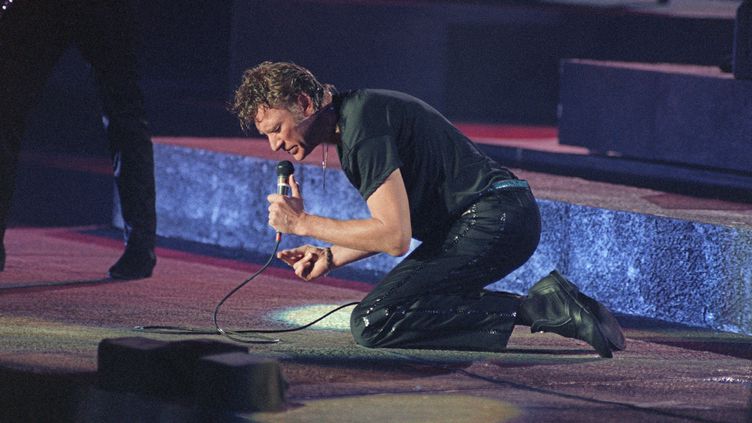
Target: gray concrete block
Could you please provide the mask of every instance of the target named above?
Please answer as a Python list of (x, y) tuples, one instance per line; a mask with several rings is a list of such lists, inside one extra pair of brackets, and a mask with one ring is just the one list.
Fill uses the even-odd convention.
[(203, 357), (232, 353), (247, 353), (247, 347), (209, 339), (192, 339), (169, 342), (142, 337), (122, 337), (102, 340), (98, 347), (98, 367), (97, 374), (99, 387), (116, 392), (126, 392), (172, 400), (182, 400), (192, 398), (198, 387), (195, 382), (198, 363)]
[(197, 365), (195, 376), (196, 394), (196, 403), (209, 408), (245, 411), (277, 411), (283, 408), (285, 401), (285, 393), (288, 385), (283, 377), (278, 361), (272, 358), (236, 352), (232, 353), (213, 355), (202, 358)]
[(160, 368), (159, 357), (161, 352), (167, 347), (167, 342), (141, 337), (105, 338), (98, 344), (97, 365), (97, 373), (98, 385), (105, 390), (121, 392), (139, 392), (149, 395), (160, 395), (169, 383), (163, 376)]

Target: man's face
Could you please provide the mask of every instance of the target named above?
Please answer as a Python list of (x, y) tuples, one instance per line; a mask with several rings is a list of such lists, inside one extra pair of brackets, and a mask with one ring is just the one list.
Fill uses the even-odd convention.
[(272, 108), (260, 107), (256, 115), (256, 127), (261, 134), (267, 136), (270, 146), (273, 151), (283, 150), (289, 153), (297, 161), (302, 161), (317, 145), (306, 141), (298, 125), (306, 116), (294, 107), (292, 111), (284, 108)]

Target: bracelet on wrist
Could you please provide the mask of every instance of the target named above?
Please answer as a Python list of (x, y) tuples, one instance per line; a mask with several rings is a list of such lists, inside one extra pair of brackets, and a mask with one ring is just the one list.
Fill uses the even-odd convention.
[(330, 271), (334, 267), (333, 260), (333, 254), (330, 247), (326, 247), (324, 250), (326, 258), (327, 263), (327, 267)]

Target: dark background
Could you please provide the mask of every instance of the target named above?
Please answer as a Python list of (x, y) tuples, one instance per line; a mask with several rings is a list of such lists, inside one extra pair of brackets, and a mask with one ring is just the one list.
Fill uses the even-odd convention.
[[(242, 135), (233, 117), (225, 109), (244, 69), (265, 60), (291, 60), (310, 69), (323, 81), (335, 84), (340, 90), (366, 87), (402, 90), (424, 99), (453, 120), (467, 122), (557, 125), (558, 82), (559, 63), (562, 58), (578, 58), (719, 65), (732, 53), (733, 21), (729, 19), (698, 19), (634, 13), (618, 8), (599, 8), (526, 2), (378, 2), (214, 0), (210, 2), (156, 0), (140, 2), (142, 84), (154, 135), (233, 136)], [(99, 119), (99, 105), (89, 69), (73, 48), (62, 58), (30, 123), (24, 144), (26, 148), (106, 155), (106, 144)]]

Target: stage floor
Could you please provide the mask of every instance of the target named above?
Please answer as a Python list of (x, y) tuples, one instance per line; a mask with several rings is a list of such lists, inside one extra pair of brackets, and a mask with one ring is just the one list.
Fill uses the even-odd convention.
[(577, 6), (592, 7), (598, 9), (607, 9), (618, 10), (628, 13), (661, 15), (671, 17), (681, 17), (701, 19), (733, 19), (737, 9), (741, 2), (737, 0), (669, 0), (662, 2), (655, 0), (639, 0), (626, 2), (622, 0), (545, 0), (544, 3), (548, 4), (566, 6)]
[[(355, 346), (348, 331), (346, 310), (323, 321), (321, 327), (279, 335), (280, 343), (249, 345), (250, 351), (278, 359), (289, 386), (286, 412), (235, 415), (236, 421), (520, 421), (553, 422), (652, 421), (750, 422), (750, 396), (752, 392), (752, 337), (707, 331), (619, 315), (628, 339), (628, 349), (611, 359), (600, 359), (586, 344), (550, 334), (530, 334), (526, 327), (517, 327), (505, 353), (484, 353), (367, 349)], [(103, 278), (107, 268), (118, 258), (122, 246), (115, 232), (96, 227), (70, 227), (62, 228), (10, 228), (5, 238), (9, 256), (5, 272), (0, 273), (0, 405), (5, 421), (75, 421), (81, 412), (80, 393), (94, 384), (99, 341), (106, 338), (138, 336), (177, 341), (187, 336), (142, 334), (131, 329), (143, 325), (174, 325), (211, 328), (214, 305), (232, 288), (258, 268), (258, 264), (187, 248), (160, 247), (154, 277), (144, 280), (121, 282)], [(225, 328), (289, 328), (282, 314), (307, 321), (320, 313), (319, 304), (323, 309), (361, 299), (368, 284), (332, 278), (319, 283), (300, 283), (289, 270), (273, 267), (237, 293), (220, 311), (220, 322)], [(110, 410), (121, 422), (161, 415), (157, 420), (187, 415), (179, 406), (147, 398), (135, 398)]]

